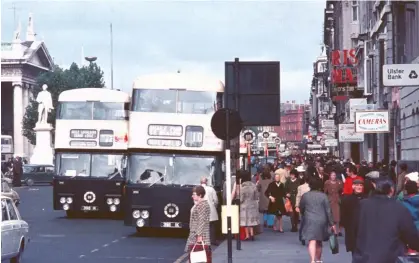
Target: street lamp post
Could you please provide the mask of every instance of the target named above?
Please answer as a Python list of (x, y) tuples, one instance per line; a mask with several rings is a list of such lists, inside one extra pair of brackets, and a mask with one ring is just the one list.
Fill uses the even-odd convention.
[(91, 63), (96, 61), (97, 59), (98, 58), (93, 56), (91, 57), (85, 57), (85, 60), (89, 62), (91, 65)]

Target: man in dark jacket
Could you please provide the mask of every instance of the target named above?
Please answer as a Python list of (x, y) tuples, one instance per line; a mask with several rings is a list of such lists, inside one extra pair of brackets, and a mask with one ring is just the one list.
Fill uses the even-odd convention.
[(364, 181), (359, 179), (353, 182), (353, 193), (350, 195), (346, 195), (342, 197), (341, 210), (341, 224), (345, 230), (345, 244), (347, 252), (353, 252), (355, 248), (357, 227), (359, 211), (359, 204), (362, 199), (366, 198), (366, 194), (364, 192)]
[(374, 195), (360, 202), (359, 214), (357, 228), (357, 235), (352, 263), (392, 263), (396, 262), (397, 257), (405, 254), (406, 246), (414, 250), (419, 250), (419, 236), (409, 211), (399, 202), (392, 198), (395, 191), (393, 182), (388, 178), (381, 178), (374, 181), (375, 188)]

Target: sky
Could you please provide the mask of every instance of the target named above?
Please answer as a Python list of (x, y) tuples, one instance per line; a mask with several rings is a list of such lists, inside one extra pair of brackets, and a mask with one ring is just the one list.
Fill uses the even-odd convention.
[[(22, 25), (21, 36), (25, 37), (29, 14), (33, 14), (34, 27), (38, 39), (43, 39), (56, 64), (66, 68), (73, 62), (82, 63), (82, 49), (85, 56), (96, 56), (98, 65), (104, 70), (106, 86), (110, 87), (111, 52), (110, 35), (110, 22), (113, 28), (113, 50), (114, 88), (130, 92), (133, 80), (140, 75), (154, 73), (182, 72), (208, 74), (224, 81), (224, 62), (239, 57), (241, 61), (281, 61), (281, 101), (294, 100), (301, 103), (308, 100), (313, 72), (313, 63), (321, 52), (324, 1), (168, 1), (43, 1), (3, 1), (1, 3), (1, 42), (10, 42), (19, 20)], [(12, 10), (13, 2), (16, 9)]]

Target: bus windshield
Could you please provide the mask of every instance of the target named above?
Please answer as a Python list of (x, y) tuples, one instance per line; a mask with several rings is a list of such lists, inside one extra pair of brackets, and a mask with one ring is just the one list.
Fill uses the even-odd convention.
[(61, 153), (56, 155), (56, 164), (58, 176), (77, 177), (88, 177), (108, 179), (108, 180), (115, 179), (123, 179), (125, 176), (125, 158), (123, 154), (101, 154), (79, 153)]
[(197, 91), (173, 90), (138, 89), (134, 89), (133, 94), (132, 111), (141, 112), (179, 113), (198, 114), (209, 114), (214, 112), (217, 104), (217, 100), (222, 100), (221, 95), (217, 95), (217, 92)]
[(135, 154), (130, 156), (129, 167), (129, 181), (132, 183), (138, 183), (154, 185), (154, 184), (165, 185), (170, 185), (174, 184), (181, 185), (199, 185), (201, 177), (205, 177), (208, 178), (208, 183), (212, 185), (214, 181), (219, 180), (216, 178), (221, 177), (221, 165), (217, 162), (217, 158), (213, 156), (180, 155), (168, 154)]
[(57, 119), (70, 120), (128, 120), (128, 115), (126, 110), (128, 109), (127, 103), (119, 102), (94, 102), (88, 101), (84, 102), (79, 101), (75, 102), (59, 102), (58, 110)]

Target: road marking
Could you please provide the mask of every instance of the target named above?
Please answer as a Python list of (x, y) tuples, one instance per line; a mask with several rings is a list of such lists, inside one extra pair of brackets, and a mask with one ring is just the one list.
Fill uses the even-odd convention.
[(101, 247), (105, 247), (109, 246), (109, 244), (105, 244)]
[(175, 263), (182, 263), (183, 260), (188, 257), (189, 253), (184, 253), (182, 256), (177, 259), (175, 259), (177, 260), (173, 262)]
[(58, 238), (65, 237), (65, 235), (59, 234), (54, 234), (56, 235), (52, 234), (42, 234), (37, 236), (40, 236), (38, 237), (51, 238)]
[(80, 255), (79, 258), (81, 258), (85, 257), (85, 255)]
[(114, 240), (113, 239), (112, 243), (115, 243), (119, 241), (118, 239)]
[(90, 252), (93, 253), (94, 253), (100, 250), (98, 249), (94, 249)]
[(126, 239), (128, 237), (124, 236), (122, 237), (120, 238), (122, 239)]
[(29, 188), (28, 191), (38, 191), (40, 189), (36, 188)]

